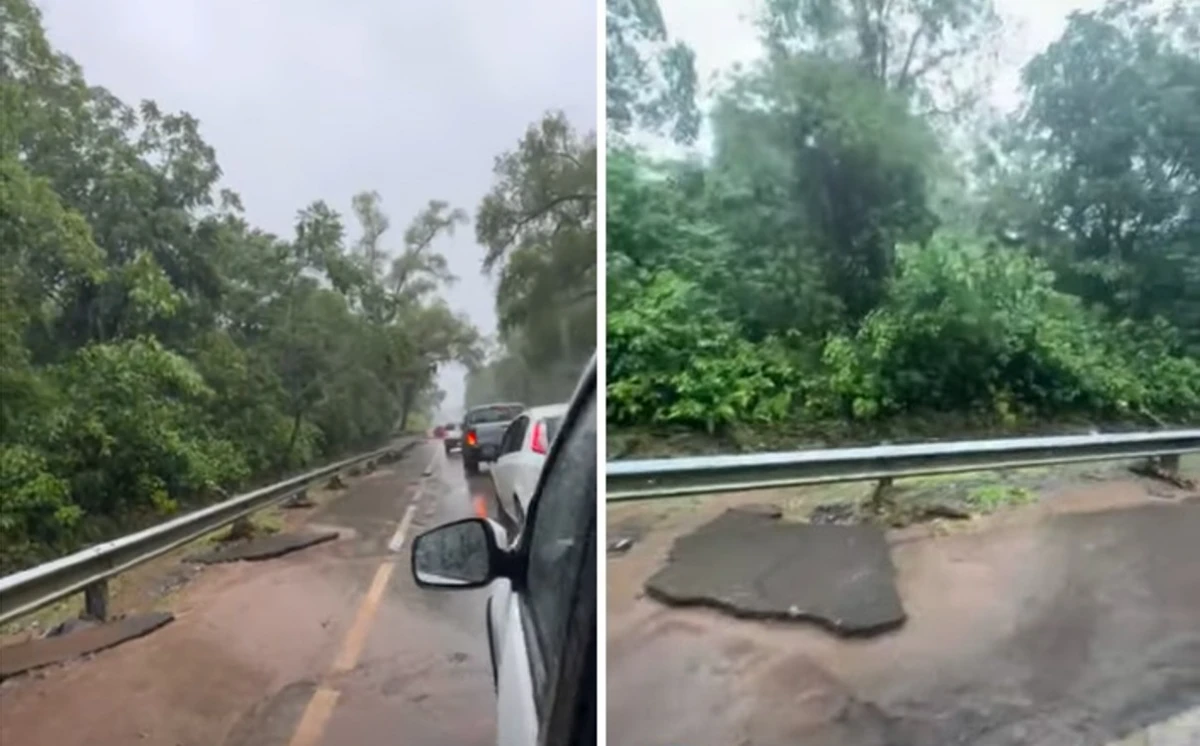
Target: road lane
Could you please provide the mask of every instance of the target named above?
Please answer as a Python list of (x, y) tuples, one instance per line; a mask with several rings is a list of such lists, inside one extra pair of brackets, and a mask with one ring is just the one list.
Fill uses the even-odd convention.
[[(488, 477), (466, 481), (456, 458), (449, 462), (434, 443), (416, 448), (399, 462), (352, 481), (348, 490), (314, 512), (308, 524), (336, 527), (342, 534), (338, 541), (268, 562), (212, 566), (169, 603), (178, 620), (154, 635), (80, 661), (0, 684), (0, 743), (79, 745), (247, 746), (398, 743), (481, 744), (494, 739), (494, 703), (483, 616), (484, 591), (437, 593), (416, 589), (407, 560), (412, 538), (427, 527), (474, 513), (476, 495), (487, 496)], [(390, 550), (406, 513), (411, 520), (399, 551)]]
[(495, 517), (488, 474), (466, 479), (457, 455), (448, 457), (437, 450), (418, 500), (414, 501), (411, 527), (404, 539), (404, 548), (395, 559), (397, 567), (356, 671), (338, 682), (343, 695), (332, 717), (324, 743), (368, 746), (398, 743), (467, 746), (490, 744), (495, 740), (495, 704), (485, 624), (486, 589), (458, 591), (426, 591), (415, 587), (408, 558), (413, 539), (428, 528), (475, 515), (481, 501)]

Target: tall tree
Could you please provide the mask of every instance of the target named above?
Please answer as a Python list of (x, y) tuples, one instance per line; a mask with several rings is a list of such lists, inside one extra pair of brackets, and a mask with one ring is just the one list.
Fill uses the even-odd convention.
[(1121, 0), (1095, 12), (1072, 14), (1063, 35), (1027, 65), (1022, 76), (1030, 97), (1014, 126), (1009, 152), (997, 163), (1005, 172), (996, 190), (991, 216), (1009, 237), (1027, 242), (1051, 259), (1066, 290), (1121, 314), (1145, 319), (1162, 314), (1200, 345), (1200, 152), (1200, 9), (1180, 2), (1162, 11), (1142, 0)]
[(111, 536), (232, 488), (380, 442), (436, 397), (436, 369), (450, 360), (476, 364), (479, 335), (466, 319), (451, 311), (440, 296), (452, 278), (436, 241), (467, 218), (436, 199), (415, 217), (395, 256), (386, 250), (388, 219), (373, 192), (352, 201), (363, 234), (351, 244), (338, 213), (319, 200), (298, 212), (292, 235), (282, 238), (252, 227), (235, 193), (217, 187), (222, 171), (194, 116), (163, 111), (150, 100), (131, 107), (101, 87), (89, 85), (78, 65), (48, 44), (37, 8), (28, 0), (0, 0), (0, 371), (0, 573)]
[(926, 111), (954, 112), (973, 99), (981, 81), (968, 73), (986, 72), (986, 68), (972, 71), (964, 68), (971, 64), (987, 63), (986, 56), (995, 49), (1000, 23), (992, 0), (767, 0), (758, 22), (768, 49), (775, 56), (787, 56), (800, 52), (853, 63), (860, 72), (892, 91), (909, 98)]
[(576, 363), (590, 356), (595, 344), (596, 246), (596, 144), (594, 135), (578, 136), (562, 114), (553, 112), (529, 128), (515, 149), (496, 158), (494, 188), (483, 198), (476, 217), (476, 238), (485, 248), (483, 269), (499, 274), (496, 304), (502, 336), (521, 330), (536, 365), (567, 358)]
[(606, 0), (606, 116), (611, 132), (622, 134), (635, 130), (667, 134), (676, 142), (687, 143), (694, 141), (699, 132), (700, 116), (697, 104), (697, 79), (694, 50), (681, 41), (671, 42), (657, 0)]
[(734, 236), (743, 246), (740, 281), (754, 286), (743, 298), (766, 313), (756, 323), (766, 331), (805, 327), (843, 317), (853, 322), (866, 314), (879, 300), (893, 269), (896, 243), (926, 238), (936, 223), (928, 205), (928, 175), (937, 148), (927, 124), (909, 112), (904, 98), (842, 63), (805, 55), (770, 60), (736, 78), (719, 102), (713, 116), (715, 143), (713, 191), (720, 211), (735, 217)]

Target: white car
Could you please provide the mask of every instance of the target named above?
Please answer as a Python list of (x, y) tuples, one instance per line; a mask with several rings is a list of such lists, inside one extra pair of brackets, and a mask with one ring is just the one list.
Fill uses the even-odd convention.
[(596, 644), (597, 518), (597, 438), (596, 371), (594, 357), (561, 424), (561, 432), (551, 442), (546, 462), (530, 501), (526, 525), (510, 547), (503, 527), (488, 518), (468, 518), (440, 526), (418, 536), (412, 546), (412, 572), (417, 585), (424, 588), (463, 589), (491, 586), (485, 616), (497, 696), (497, 746), (595, 746), (597, 737), (597, 648)]
[(517, 513), (513, 516), (518, 526), (522, 525), (548, 453), (569, 407), (568, 403), (529, 408), (510, 423), (502, 439), (498, 458), (490, 470), (497, 499), (502, 506), (509, 500)]

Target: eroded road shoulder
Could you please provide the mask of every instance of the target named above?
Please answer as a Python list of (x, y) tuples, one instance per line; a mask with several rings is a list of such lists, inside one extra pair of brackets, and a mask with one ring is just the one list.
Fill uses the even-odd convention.
[(480, 594), (464, 593), (448, 602), (414, 587), (408, 567), (407, 542), (395, 548), (397, 531), (405, 514), (410, 513), (410, 535), (433, 523), (473, 514), (472, 491), (458, 465), (432, 446), (414, 448), (402, 460), (356, 479), (347, 491), (314, 513), (309, 525), (337, 529), (339, 539), (267, 562), (222, 564), (209, 569), (174, 600), (176, 622), (147, 637), (82, 660), (9, 680), (0, 686), (0, 743), (114, 746), (132, 744), (184, 746), (350, 743), (365, 746), (406, 740), (431, 745), (487, 743), (492, 737), (494, 705)]
[[(662, 564), (676, 537), (695, 530), (737, 499), (654, 505), (609, 511), (609, 533), (638, 537), (629, 549), (609, 557), (608, 735), (612, 743), (771, 746), (799, 743), (827, 746), (923, 746), (930, 743), (981, 746), (1103, 746), (1127, 737), (1130, 744), (1200, 743), (1194, 712), (1200, 704), (1200, 502), (1160, 499), (1146, 493), (1144, 482), (1126, 480), (1071, 486), (1041, 502), (950, 535), (894, 531), (890, 536), (898, 586), (909, 619), (900, 629), (868, 640), (845, 640), (809, 624), (738, 620), (716, 611), (665, 607), (647, 597), (642, 586)], [(805, 573), (797, 567), (795, 582), (805, 582)]]

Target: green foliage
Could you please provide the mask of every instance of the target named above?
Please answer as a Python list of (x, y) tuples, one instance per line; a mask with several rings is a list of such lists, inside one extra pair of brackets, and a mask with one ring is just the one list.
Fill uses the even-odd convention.
[(483, 270), (498, 275), (496, 306), (500, 329), (496, 347), (487, 364), (473, 369), (467, 377), (466, 407), (498, 400), (521, 401), (531, 405), (567, 401), (596, 345), (596, 145), (594, 132), (579, 137), (561, 113), (549, 113), (529, 127), (515, 149), (498, 157), (493, 170), (494, 186), (481, 202), (476, 218), (476, 238), (485, 248)]
[[(715, 139), (713, 193), (719, 215), (727, 216), (739, 244), (740, 276), (750, 287), (736, 291), (740, 297), (756, 299), (766, 295), (765, 313), (756, 314), (755, 325), (771, 333), (806, 326), (814, 312), (857, 321), (878, 302), (886, 281), (893, 271), (895, 246), (899, 241), (924, 240), (936, 224), (928, 205), (928, 173), (937, 150), (928, 125), (908, 113), (906, 100), (845, 66), (802, 55), (780, 59), (739, 76), (723, 96), (713, 116)], [(748, 312), (756, 301), (741, 300)]]
[(272, 236), (247, 225), (237, 194), (216, 187), (221, 172), (214, 151), (200, 136), (198, 120), (185, 113), (163, 112), (152, 100), (131, 107), (101, 87), (87, 85), (79, 66), (48, 44), (37, 9), (27, 0), (0, 1), (0, 300), (0, 572), (77, 548), (258, 481), (380, 443), (435, 397), (438, 366), (455, 360), (473, 366), (481, 357), (479, 333), (438, 296), (453, 279), (436, 243), (468, 219), (466, 213), (435, 199), (411, 221), (395, 253), (386, 245), (389, 222), (377, 193), (365, 192), (352, 200), (362, 236), (351, 242), (340, 215), (320, 200), (298, 211), (292, 236)]
[(770, 0), (758, 16), (766, 54), (755, 67), (731, 69), (709, 115), (714, 147), (710, 158), (660, 161), (623, 145), (610, 149), (608, 161), (608, 397), (610, 422), (622, 426), (684, 424), (709, 430), (745, 423), (805, 422), (813, 432), (825, 425), (894, 434), (925, 415), (1017, 429), (1060, 420), (1147, 424), (1194, 423), (1200, 416), (1200, 171), (1200, 12), (1183, 3), (1166, 9), (1140, 0), (1112, 0), (1102, 11), (1072, 14), (1063, 35), (1024, 69), (1025, 103), (1018, 118), (987, 128), (953, 128), (944, 114), (970, 112), (963, 69), (1000, 38), (989, 0), (940, 0), (882, 3), (853, 0)]
[(76, 530), (83, 511), (71, 501), (70, 485), (52, 472), (45, 456), (38, 451), (23, 445), (0, 446), (0, 535), (4, 540), (0, 545), (0, 563), (7, 565), (20, 565), (35, 561), (45, 552), (52, 552), (65, 546)]
[(982, 485), (971, 489), (967, 495), (967, 502), (986, 513), (993, 512), (1005, 507), (1028, 504), (1036, 501), (1037, 496), (1034, 491), (1021, 486), (996, 484), (998, 485)]
[(69, 361), (54, 372), (64, 397), (60, 406), (45, 419), (50, 426), (46, 434), (57, 472), (70, 475), (73, 501), (86, 513), (111, 515), (136, 505), (168, 506), (171, 495), (192, 495), (246, 478), (247, 466), (234, 446), (205, 424), (205, 407), (214, 393), (187, 358), (167, 350), (155, 340), (146, 338), (111, 344), (92, 344), (80, 351)]
[(1108, 328), (1100, 318), (1084, 309), (1076, 298), (1054, 290), (1054, 276), (1041, 261), (1026, 253), (938, 237), (926, 247), (906, 247), (899, 275), (885, 303), (873, 312), (854, 336), (834, 335), (825, 346), (823, 361), (829, 372), (827, 390), (812, 403), (817, 412), (869, 420), (925, 409), (940, 411), (983, 411), (1007, 422), (1082, 412), (1116, 420), (1145, 417), (1177, 419), (1200, 414), (1200, 365), (1161, 346), (1150, 355), (1146, 342), (1134, 340), (1130, 331)]
[(703, 295), (694, 286), (667, 271), (653, 276), (640, 291), (637, 304), (608, 312), (608, 420), (617, 424), (643, 422), (700, 425), (711, 431), (738, 421), (777, 422), (789, 414), (795, 375), (783, 352), (769, 340), (756, 345), (746, 341), (735, 324), (721, 319), (710, 310)]
[(1114, 318), (1150, 319), (1161, 314), (1185, 334), (1194, 353), (1200, 353), (1200, 156), (1200, 8), (1182, 3), (1160, 12), (1146, 3), (1121, 0), (1095, 12), (1073, 14), (1062, 36), (1028, 64), (1023, 73), (1030, 99), (1020, 118), (1009, 124), (1009, 154), (996, 160), (997, 184), (989, 202), (992, 230), (1018, 237), (1052, 262), (1064, 290), (1110, 309)]

